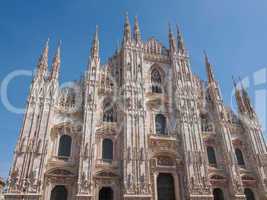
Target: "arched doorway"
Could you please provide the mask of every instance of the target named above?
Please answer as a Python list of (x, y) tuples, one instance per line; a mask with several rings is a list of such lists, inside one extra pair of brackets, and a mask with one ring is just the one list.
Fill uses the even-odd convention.
[(223, 191), (219, 188), (215, 188), (213, 191), (214, 200), (224, 200), (224, 198)]
[(158, 200), (175, 200), (175, 196), (174, 183), (173, 176), (170, 174), (165, 173), (161, 173), (158, 175), (157, 182), (157, 190)]
[(109, 187), (103, 187), (99, 192), (99, 200), (113, 200), (113, 190)]
[(67, 200), (68, 196), (68, 193), (66, 188), (64, 187), (66, 186), (60, 185), (56, 186), (55, 186), (51, 193), (51, 195), (50, 200)]
[(252, 190), (248, 188), (245, 188), (244, 193), (246, 197), (246, 200), (255, 200), (254, 194)]

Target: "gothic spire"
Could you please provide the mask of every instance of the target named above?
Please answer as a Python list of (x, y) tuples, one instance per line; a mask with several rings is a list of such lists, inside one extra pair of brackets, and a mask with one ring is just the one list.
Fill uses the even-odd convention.
[(239, 112), (242, 113), (246, 112), (245, 111), (245, 107), (243, 99), (239, 89), (237, 87), (236, 80), (235, 82), (234, 77), (232, 77), (233, 82), (235, 90), (235, 96)]
[(37, 68), (37, 77), (42, 77), (43, 79), (46, 74), (48, 66), (48, 59), (49, 43), (49, 37), (46, 42), (42, 53), (38, 61)]
[(98, 30), (98, 26), (96, 26), (96, 29), (93, 41), (92, 40), (91, 53), (91, 59), (98, 59), (99, 57), (99, 41)]
[(176, 43), (175, 39), (173, 35), (170, 23), (169, 24), (169, 43), (170, 49), (172, 52), (177, 50)]
[(208, 82), (210, 83), (215, 81), (215, 80), (212, 67), (211, 63), (210, 63), (207, 55), (205, 51), (204, 50), (205, 61), (206, 69), (208, 78)]
[(141, 41), (141, 35), (140, 31), (139, 24), (137, 16), (135, 16), (134, 27), (134, 40), (137, 42)]
[(247, 111), (250, 116), (254, 116), (255, 112), (251, 104), (250, 98), (247, 92), (247, 91), (244, 86), (240, 77), (239, 79), (241, 86), (241, 91), (244, 104), (245, 107)]
[(61, 50), (61, 41), (58, 42), (58, 46), (56, 52), (56, 53), (53, 60), (52, 66), (51, 79), (57, 79), (59, 74), (60, 65), (61, 61), (61, 54), (60, 56)]
[(124, 43), (131, 40), (131, 29), (129, 19), (128, 14), (126, 11), (125, 18), (124, 28), (123, 43)]
[(177, 40), (178, 50), (184, 52), (185, 52), (185, 47), (183, 38), (182, 34), (179, 29), (178, 25), (176, 25), (177, 33)]

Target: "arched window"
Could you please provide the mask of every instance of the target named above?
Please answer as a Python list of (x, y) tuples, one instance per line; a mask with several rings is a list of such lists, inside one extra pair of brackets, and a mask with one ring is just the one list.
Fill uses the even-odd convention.
[(113, 159), (113, 141), (110, 139), (105, 139), (103, 140), (102, 149), (102, 159), (105, 160), (109, 161)]
[(166, 129), (166, 120), (165, 116), (161, 114), (157, 114), (155, 118), (156, 134), (162, 135), (166, 135), (167, 134)]
[(112, 105), (111, 99), (110, 101), (106, 100), (104, 103), (103, 109), (104, 107), (103, 121), (108, 122), (115, 122), (117, 121), (116, 110), (114, 105)]
[(214, 165), (216, 165), (217, 164), (216, 159), (215, 151), (213, 147), (209, 146), (208, 145), (207, 150), (209, 164)]
[(99, 200), (113, 200), (113, 190), (109, 187), (103, 187), (99, 192)]
[(242, 152), (241, 150), (237, 148), (236, 150), (235, 148), (235, 152), (238, 165), (240, 165), (244, 166), (245, 164)]
[(223, 191), (219, 188), (215, 188), (213, 191), (214, 200), (224, 200), (224, 198)]
[(155, 70), (152, 70), (151, 75), (152, 91), (154, 93), (162, 93), (161, 84), (162, 83), (161, 76), (158, 70), (157, 69), (153, 69)]
[(68, 193), (66, 188), (64, 188), (66, 187), (62, 185), (59, 185), (55, 186), (51, 193), (51, 195), (50, 200), (67, 200), (68, 196)]
[(247, 200), (255, 200), (254, 194), (252, 190), (248, 188), (245, 188), (244, 192), (246, 199)]
[(66, 135), (62, 135), (60, 138), (59, 142), (58, 155), (58, 156), (69, 157), (71, 153), (71, 146), (72, 140), (70, 136)]
[(171, 174), (164, 173), (160, 173), (157, 178), (157, 190), (158, 200), (175, 200), (175, 191), (174, 182), (173, 178)]

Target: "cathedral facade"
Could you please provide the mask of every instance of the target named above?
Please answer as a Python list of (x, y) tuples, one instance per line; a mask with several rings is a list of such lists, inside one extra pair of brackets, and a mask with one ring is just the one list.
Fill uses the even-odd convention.
[(24, 119), (14, 153), (13, 163), (10, 172), (5, 197), (8, 200), (158, 200), (265, 200), (267, 192), (267, 161), (266, 146), (260, 125), (245, 88), (235, 83), (235, 95), (238, 108), (237, 114), (225, 106), (210, 62), (206, 54), (204, 60), (208, 79), (204, 81), (191, 72), (188, 53), (180, 31), (175, 34), (169, 29), (169, 46), (165, 47), (153, 37), (146, 41), (142, 40), (137, 17), (132, 31), (128, 17), (126, 15), (122, 43), (106, 64), (100, 64), (98, 31), (97, 29), (92, 42), (88, 65), (82, 78), (65, 87), (59, 87), (60, 55), (60, 44), (58, 47), (51, 66), (51, 70), (48, 69), (48, 41), (46, 44), (38, 62), (36, 71), (30, 89)]

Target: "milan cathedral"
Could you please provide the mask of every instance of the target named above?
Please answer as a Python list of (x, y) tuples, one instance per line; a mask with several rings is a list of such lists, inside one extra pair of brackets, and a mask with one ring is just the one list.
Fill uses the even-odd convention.
[(153, 37), (146, 41), (142, 40), (137, 17), (132, 30), (127, 14), (124, 23), (122, 43), (105, 65), (100, 63), (98, 28), (93, 39), (88, 63), (83, 78), (65, 87), (59, 87), (60, 57), (60, 44), (57, 49), (51, 65), (51, 70), (48, 69), (48, 41), (39, 59), (30, 89), (23, 123), (15, 149), (5, 194), (6, 200), (208, 200), (264, 200), (267, 196), (267, 156), (266, 147), (261, 127), (247, 92), (240, 82), (234, 83), (238, 114), (234, 113), (230, 108), (224, 105), (219, 85), (213, 72), (213, 68), (206, 53), (204, 57), (207, 79), (203, 81), (191, 71), (188, 53), (181, 33), (177, 27), (177, 34), (173, 34), (170, 26), (168, 35), (169, 43), (167, 48)]

